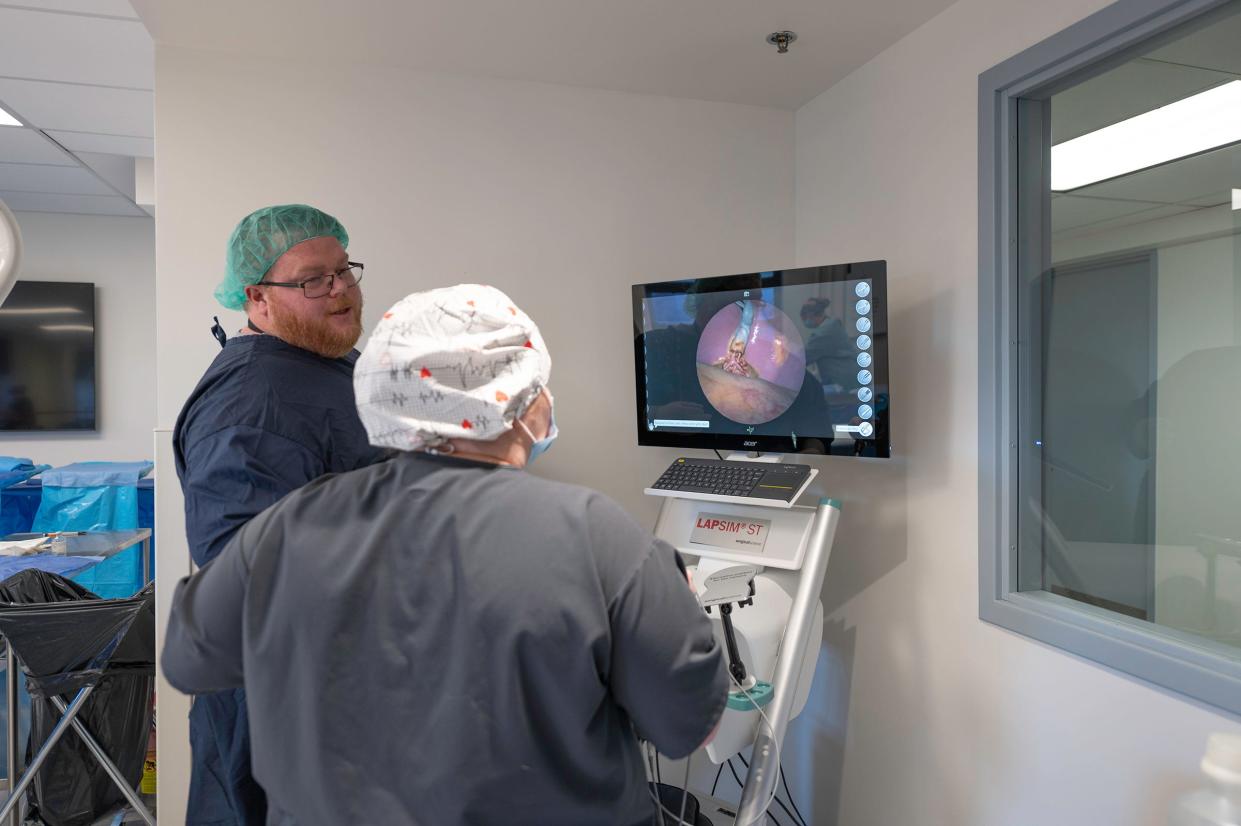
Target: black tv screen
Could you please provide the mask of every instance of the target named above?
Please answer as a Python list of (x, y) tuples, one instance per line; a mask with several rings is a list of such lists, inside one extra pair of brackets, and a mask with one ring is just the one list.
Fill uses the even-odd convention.
[(890, 402), (888, 364), (886, 261), (873, 261), (634, 285), (632, 291), (639, 445), (886, 458), (890, 456)]
[(96, 361), (94, 285), (90, 283), (18, 281), (0, 308), (0, 431), (94, 430), (96, 426)]

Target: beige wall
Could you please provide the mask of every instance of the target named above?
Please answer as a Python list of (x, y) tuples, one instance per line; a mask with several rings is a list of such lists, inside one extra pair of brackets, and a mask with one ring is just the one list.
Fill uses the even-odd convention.
[(791, 730), (786, 756), (803, 786), (814, 780), (811, 823), (862, 826), (919, 823), (989, 826), (1163, 825), (1171, 797), (1196, 782), (1198, 760), (1210, 730), (1239, 730), (1238, 721), (1120, 674), (978, 620), (977, 272), (977, 94), (979, 73), (1103, 6), (1104, 2), (963, 0), (805, 107), (797, 113), (797, 264), (881, 258), (888, 259), (895, 459), (884, 465), (826, 461), (822, 486), (847, 500), (834, 554), (827, 571), (825, 647), (810, 708)]
[(636, 450), (629, 285), (637, 282), (780, 266), (791, 258), (793, 117), (791, 112), (524, 83), (430, 76), (399, 76), (389, 71), (341, 66), (294, 66), (238, 56), (160, 47), (157, 53), (157, 178), (160, 218), (158, 257), (159, 423), (167, 427), (218, 347), (206, 330), (217, 312), (235, 329), (242, 316), (223, 312), (211, 299), (228, 234), (240, 216), (264, 204), (297, 201), (314, 203), (339, 217), (352, 235), (350, 254), (367, 264), (365, 320), (369, 327), (388, 306), (411, 291), (472, 280), (504, 288), (539, 323), (554, 357), (552, 384), (562, 436), (538, 470), (603, 489), (636, 512), (654, 515), (639, 491), (664, 460), (665, 451)]
[(94, 282), (96, 290), (97, 433), (0, 434), (0, 454), (29, 457), (36, 462), (57, 466), (77, 461), (122, 461), (152, 459), (155, 416), (154, 296), (155, 280), (155, 236), (153, 219), (23, 212), (17, 214), (25, 245), (21, 276), (23, 280)]
[[(535, 472), (603, 489), (649, 525), (657, 509), (641, 493), (674, 452), (636, 446), (630, 288), (631, 283), (786, 266), (793, 252), (793, 116), (792, 112), (525, 83), (411, 74), (313, 61), (302, 67), (237, 55), (160, 47), (157, 51), (158, 345), (158, 422), (166, 429), (219, 346), (207, 333), (213, 313), (236, 329), (242, 316), (223, 312), (212, 300), (229, 231), (243, 214), (266, 203), (313, 202), (339, 217), (352, 235), (351, 255), (367, 264), (365, 322), (369, 328), (387, 307), (411, 291), (462, 282), (488, 282), (503, 289), (538, 321), (554, 357), (552, 381), (561, 436)], [(184, 772), (168, 775), (161, 756), (161, 813), (177, 820), (184, 798)], [(165, 570), (184, 563), (186, 548), (164, 537), (157, 547)], [(158, 484), (161, 514), (181, 495), (174, 477)], [(161, 691), (161, 715), (180, 720), (183, 697)], [(183, 740), (161, 726), (161, 755)]]

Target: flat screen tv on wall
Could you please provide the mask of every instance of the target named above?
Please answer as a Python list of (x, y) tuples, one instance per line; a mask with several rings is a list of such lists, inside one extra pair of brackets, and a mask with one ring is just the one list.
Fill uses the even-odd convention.
[(0, 432), (44, 431), (92, 431), (96, 429), (96, 357), (94, 283), (18, 281), (0, 308)]

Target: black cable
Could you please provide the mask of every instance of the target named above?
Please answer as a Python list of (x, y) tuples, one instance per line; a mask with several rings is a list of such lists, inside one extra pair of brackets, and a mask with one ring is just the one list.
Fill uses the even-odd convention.
[(654, 759), (656, 782), (662, 784), (661, 770), (660, 768), (659, 755), (656, 749)]
[(724, 768), (724, 764), (720, 764), (720, 766), (712, 786), (710, 794), (714, 798), (716, 791), (720, 777)]
[(784, 788), (786, 795), (796, 814), (798, 819), (803, 826), (808, 826), (805, 819), (801, 814), (790, 791), (782, 766), (780, 769), (780, 778)]
[[(777, 796), (773, 800), (785, 813), (793, 821), (796, 826), (797, 821), (794, 818), (792, 813)], [(770, 810), (767, 813), (770, 818), (771, 816)]]
[(738, 785), (739, 789), (744, 789), (744, 785), (741, 780), (737, 773), (735, 768), (732, 763), (731, 758), (726, 762), (734, 778)]
[(720, 454), (718, 450), (713, 448), (713, 451), (721, 461), (725, 458)]

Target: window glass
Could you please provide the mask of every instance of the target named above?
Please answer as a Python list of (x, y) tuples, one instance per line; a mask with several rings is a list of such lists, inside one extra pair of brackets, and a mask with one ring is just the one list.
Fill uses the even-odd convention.
[(1043, 213), (1021, 225), (1040, 227), (1041, 235), (1018, 299), (1022, 325), (1018, 568), (1020, 591), (1046, 591), (1157, 626), (1208, 647), (1241, 648), (1241, 234), (1241, 6), (1218, 16), (1020, 112), (1019, 130), (1040, 130), (1043, 173), (1021, 179), (1038, 182), (1040, 198), (1018, 197), (1022, 207)]

